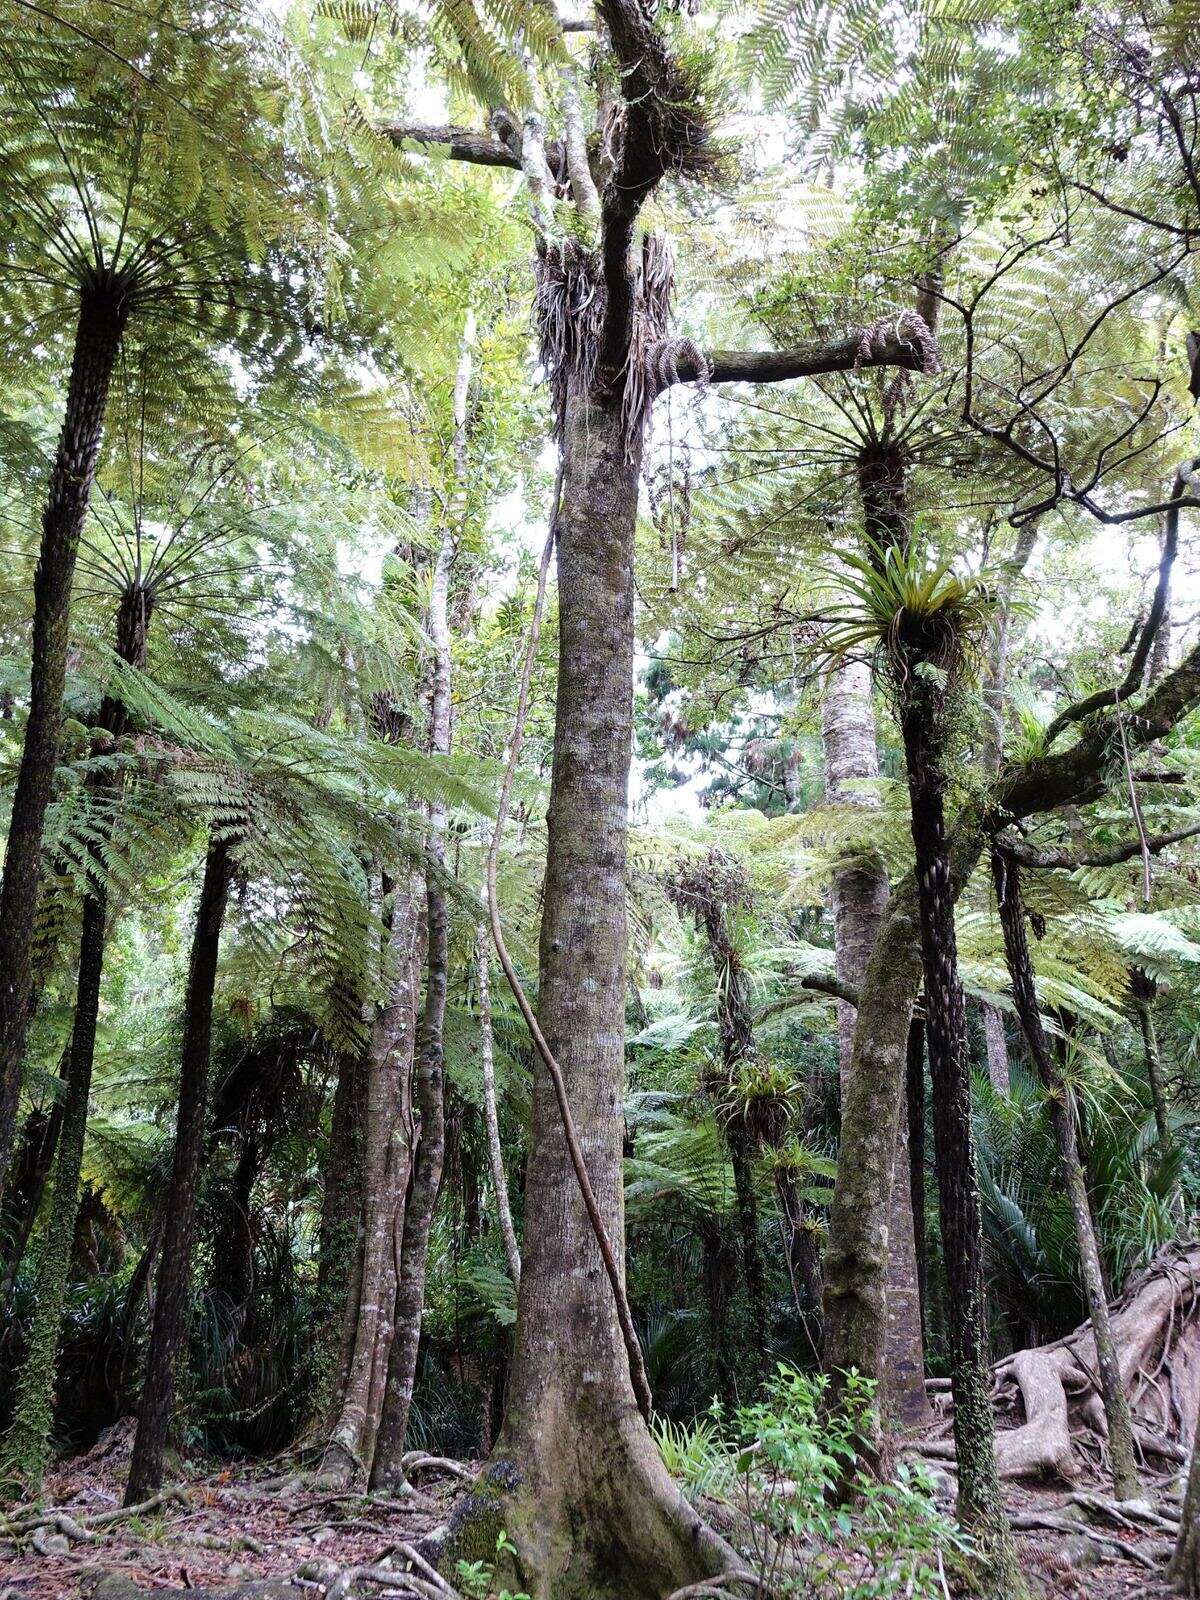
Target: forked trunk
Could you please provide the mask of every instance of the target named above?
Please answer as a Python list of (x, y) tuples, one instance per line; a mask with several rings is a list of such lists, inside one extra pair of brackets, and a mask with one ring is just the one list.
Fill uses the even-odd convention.
[(0, 897), (0, 1191), (7, 1174), (17, 1109), (33, 979), (33, 930), (39, 892), (42, 840), (57, 761), (69, 634), (70, 599), (76, 558), (102, 439), (109, 387), (130, 310), (128, 285), (101, 274), (82, 288), (64, 419), (51, 475), (34, 586), (30, 705), (15, 788)]
[(209, 842), (192, 947), (184, 1017), (179, 1096), (171, 1174), (166, 1198), (164, 1225), (147, 1362), (125, 1499), (127, 1506), (138, 1503), (160, 1488), (174, 1397), (175, 1362), (186, 1334), (196, 1201), (204, 1143), (213, 1002), (221, 932), (232, 875), (231, 841), (227, 835), (212, 835)]
[[(704, 1525), (669, 1478), (637, 1407), (613, 1295), (566, 1147), (550, 1076), (535, 1064), (521, 1287), (506, 1419), (486, 1471), (451, 1521), (448, 1556), (493, 1558), (500, 1529), (515, 1542), (522, 1586), (537, 1600), (577, 1594), (654, 1600), (733, 1561), (732, 1553)], [(559, 589), (559, 672), (539, 986), (539, 1018), (562, 1071), (596, 1199), (614, 1247), (623, 1250), (623, 1139), (627, 786), (632, 734), (633, 562), (639, 450), (628, 450), (616, 406), (574, 395), (569, 399), (563, 444), (564, 475), (557, 538)]]
[(982, 1230), (973, 1132), (965, 1000), (958, 969), (953, 890), (944, 816), (945, 689), (908, 662), (901, 692), (900, 719), (905, 751), (915, 860), (928, 1054), (931, 1082), (939, 1206), (948, 1293), (949, 1339), (960, 1518), (990, 1553), (993, 1582), (1014, 1581), (1013, 1592), (1020, 1592), (1015, 1557), (1000, 1494), (990, 1393)]
[(1084, 1170), (1079, 1154), (1073, 1093), (1058, 1065), (1042, 1023), (1025, 927), (1025, 914), (1018, 863), (994, 848), (992, 868), (1015, 1006), (1034, 1064), (1048, 1096), (1051, 1119), (1074, 1221), (1082, 1273), (1096, 1351), (1099, 1382), (1108, 1429), (1108, 1452), (1117, 1498), (1135, 1498), (1140, 1489), (1132, 1422), (1111, 1325), (1106, 1290)]

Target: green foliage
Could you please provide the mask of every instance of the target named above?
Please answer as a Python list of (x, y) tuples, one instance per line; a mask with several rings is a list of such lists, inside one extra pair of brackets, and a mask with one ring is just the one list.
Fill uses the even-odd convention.
[[(922, 1468), (903, 1464), (884, 1482), (859, 1467), (859, 1449), (869, 1427), (874, 1390), (856, 1374), (849, 1374), (843, 1403), (831, 1413), (826, 1405), (828, 1381), (781, 1364), (756, 1403), (741, 1406), (728, 1422), (719, 1409), (689, 1428), (659, 1421), (654, 1433), (667, 1468), (684, 1482), (690, 1495), (728, 1498), (746, 1512), (752, 1526), (750, 1564), (769, 1593), (814, 1597), (849, 1596), (853, 1600), (909, 1595), (942, 1596), (946, 1567), (956, 1570), (970, 1556), (970, 1543), (935, 1503), (932, 1481)], [(850, 1480), (854, 1491), (848, 1503), (838, 1490)]]

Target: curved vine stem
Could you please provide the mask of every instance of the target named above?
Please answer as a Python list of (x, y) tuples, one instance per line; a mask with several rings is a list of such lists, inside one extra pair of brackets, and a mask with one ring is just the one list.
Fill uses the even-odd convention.
[(597, 1202), (578, 1137), (562, 1073), (515, 970), (505, 942), (499, 912), (497, 889), (497, 859), (523, 739), (533, 667), (539, 640), (549, 565), (554, 546), (561, 496), (563, 469), (560, 461), (556, 480), (548, 533), (541, 559), (533, 615), (522, 671), (509, 758), (501, 790), (497, 815), (486, 863), (487, 898), (491, 930), (500, 963), (553, 1086), (570, 1158), (613, 1294), (618, 1319), (629, 1362), (631, 1380), (639, 1410), (648, 1423), (651, 1415), (651, 1396), (644, 1363), (619, 1265)]

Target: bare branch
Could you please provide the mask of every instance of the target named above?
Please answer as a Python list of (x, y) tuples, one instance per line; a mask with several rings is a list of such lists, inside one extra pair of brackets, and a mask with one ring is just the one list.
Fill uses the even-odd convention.
[(443, 146), (450, 158), (474, 164), (521, 170), (520, 156), (505, 143), (489, 134), (455, 126), (384, 124), (379, 131), (398, 145), (411, 144)]

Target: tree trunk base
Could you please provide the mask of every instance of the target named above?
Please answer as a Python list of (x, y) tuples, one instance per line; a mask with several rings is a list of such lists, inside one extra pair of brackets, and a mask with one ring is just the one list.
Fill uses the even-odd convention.
[[(1144, 1457), (1174, 1466), (1186, 1460), (1200, 1410), (1200, 1244), (1165, 1248), (1112, 1306), (1112, 1328), (1122, 1380), (1130, 1404), (1136, 1441)], [(999, 1414), (1014, 1424), (997, 1433), (997, 1460), (1001, 1478), (1051, 1478), (1073, 1484), (1089, 1466), (1107, 1468), (1106, 1426), (1091, 1326), (1089, 1321), (1058, 1342), (1039, 1348), (1021, 1351), (997, 1363), (993, 1370), (993, 1399)], [(931, 1440), (921, 1446), (922, 1453), (952, 1460), (953, 1446)], [(950, 1417), (950, 1402), (946, 1396), (942, 1416)]]
[(430, 1540), (425, 1550), (453, 1582), (457, 1561), (497, 1561), (497, 1543), (504, 1534), (515, 1576), (532, 1600), (659, 1600), (681, 1586), (745, 1567), (734, 1550), (682, 1496), (663, 1465), (639, 1417), (635, 1413), (599, 1437), (576, 1431), (570, 1439), (546, 1428), (534, 1442), (532, 1453), (519, 1460), (504, 1451), (504, 1439), (472, 1490), (459, 1501), (446, 1527)]

